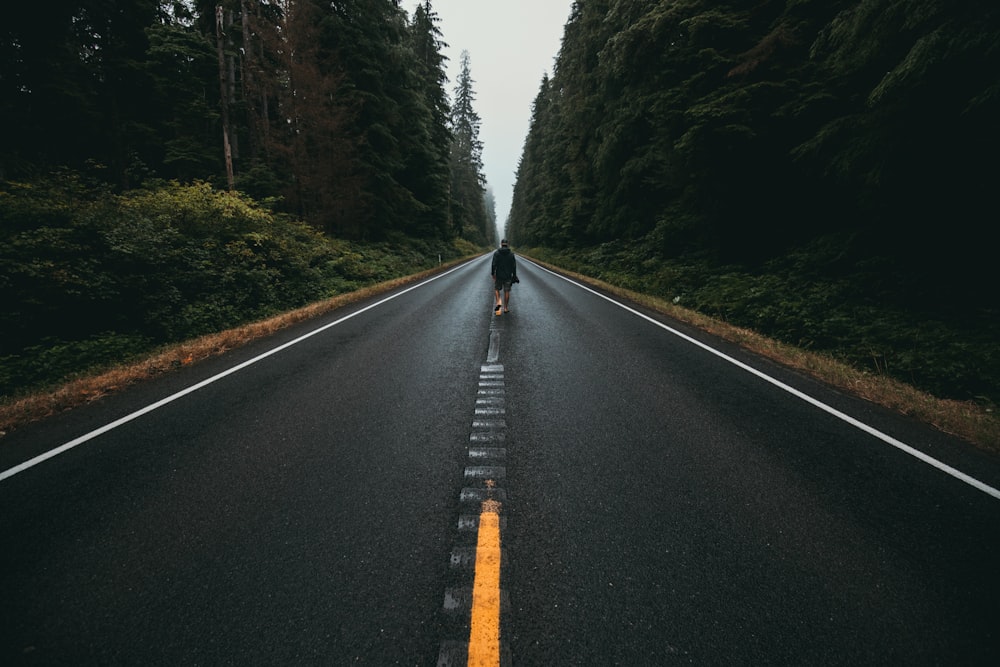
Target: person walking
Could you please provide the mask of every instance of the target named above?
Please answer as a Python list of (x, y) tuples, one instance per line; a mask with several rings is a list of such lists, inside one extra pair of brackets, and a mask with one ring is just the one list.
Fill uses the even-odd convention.
[[(514, 253), (510, 250), (507, 239), (502, 239), (500, 248), (494, 253), (491, 268), (491, 276), (494, 282), (495, 298), (495, 305), (494, 312), (498, 316), (509, 311), (510, 292), (512, 284), (519, 282), (516, 273), (516, 264)], [(501, 290), (504, 294), (501, 300)]]

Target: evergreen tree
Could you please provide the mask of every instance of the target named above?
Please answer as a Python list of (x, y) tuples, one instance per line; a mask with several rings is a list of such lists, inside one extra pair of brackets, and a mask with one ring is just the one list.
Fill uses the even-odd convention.
[(410, 46), (405, 15), (393, 0), (346, 0), (322, 5), (326, 9), (320, 21), (320, 54), (324, 60), (335, 63), (335, 72), (343, 78), (335, 96), (338, 104), (351, 111), (352, 118), (345, 135), (356, 153), (352, 170), (358, 184), (352, 202), (357, 223), (349, 232), (376, 239), (392, 231), (415, 232), (419, 229), (426, 232), (436, 194), (433, 187), (421, 182), (432, 169), (434, 157), (430, 142), (431, 112), (425, 103), (415, 71), (413, 50)]
[(538, 93), (534, 99), (528, 133), (518, 165), (513, 192), (511, 209), (506, 225), (506, 235), (514, 242), (523, 246), (532, 245), (552, 245), (545, 232), (553, 227), (544, 217), (541, 203), (545, 190), (545, 139), (549, 124), (549, 97), (550, 81), (547, 73), (543, 78)]
[(208, 43), (189, 22), (165, 17), (147, 29), (149, 44), (144, 67), (150, 87), (145, 95), (149, 102), (146, 112), (146, 124), (155, 130), (154, 141), (150, 141), (143, 159), (152, 172), (162, 177), (184, 181), (207, 178), (222, 171), (218, 132), (219, 112), (213, 103), (218, 94), (218, 87), (212, 85), (217, 74), (216, 60)]
[(109, 179), (124, 188), (129, 185), (148, 145), (156, 142), (155, 130), (146, 123), (147, 99), (143, 94), (149, 87), (143, 63), (148, 45), (145, 30), (158, 18), (159, 0), (128, 0), (112, 3), (101, 0), (56, 0), (50, 3), (24, 3), (18, 7), (19, 19), (5, 21), (0, 33), (0, 117), (4, 130), (4, 141), (0, 149), (0, 174), (13, 175), (54, 164), (78, 167), (93, 161), (109, 168)]
[(443, 90), (443, 69), (436, 18), (427, 2), (410, 25), (404, 14), (391, 0), (347, 0), (330, 4), (313, 0), (285, 0), (278, 15), (259, 4), (245, 13), (244, 76), (245, 105), (255, 147), (254, 166), (239, 182), (263, 190), (279, 184), (284, 173), (290, 176), (281, 192), (293, 211), (332, 233), (354, 237), (379, 238), (396, 231), (419, 236), (447, 236), (447, 100)]
[(429, 151), (424, 164), (415, 161), (412, 168), (423, 170), (414, 176), (420, 190), (418, 198), (426, 204), (425, 226), (438, 236), (447, 236), (450, 232), (449, 227), (450, 149), (452, 137), (449, 127), (450, 107), (446, 90), (447, 78), (445, 71), (446, 57), (441, 53), (445, 45), (438, 25), (439, 19), (429, 0), (416, 8), (410, 30), (419, 90), (424, 104), (430, 112), (430, 121), (427, 134), (421, 138)]
[(563, 247), (570, 245), (571, 239), (566, 226), (561, 220), (561, 203), (567, 195), (568, 181), (564, 164), (560, 162), (566, 155), (561, 142), (564, 136), (561, 115), (560, 91), (555, 89), (553, 79), (544, 76), (533, 104), (529, 131), (518, 167), (508, 225), (508, 236), (521, 245), (540, 245)]
[(486, 223), (487, 243), (494, 246), (499, 245), (500, 240), (497, 236), (497, 226), (496, 203), (495, 195), (491, 187), (488, 184), (485, 189), (484, 198), (484, 210), (486, 217)]
[(290, 0), (285, 3), (279, 29), (269, 34), (265, 45), (277, 67), (278, 75), (272, 82), (272, 96), (260, 96), (257, 103), (268, 103), (267, 109), (258, 109), (255, 114), (267, 129), (264, 145), (267, 152), (267, 164), (276, 174), (288, 174), (283, 194), (294, 212), (314, 225), (331, 233), (359, 235), (368, 215), (357, 194), (362, 185), (356, 166), (356, 140), (353, 136), (356, 110), (344, 91), (348, 84), (341, 54), (324, 46), (331, 39), (328, 3), (311, 0)]
[(476, 243), (487, 244), (493, 236), (487, 229), (488, 223), (484, 205), (484, 193), (485, 179), (483, 175), (482, 155), (483, 145), (479, 138), (480, 118), (474, 107), (475, 95), (470, 68), (470, 59), (467, 51), (462, 51), (459, 78), (456, 84), (451, 120), (452, 141), (451, 146), (451, 216), (454, 229), (457, 234)]
[(56, 0), (46, 5), (24, 4), (23, 19), (0, 25), (0, 120), (5, 128), (0, 145), (0, 178), (22, 178), (60, 166), (86, 170), (124, 190), (153, 178), (207, 179), (224, 184), (231, 164), (237, 187), (260, 197), (280, 197), (280, 206), (335, 234), (379, 239), (396, 233), (427, 237), (450, 237), (451, 147), (450, 117), (439, 21), (429, 0), (419, 5), (411, 23), (396, 0), (197, 0), (168, 3), (161, 0)]
[[(940, 0), (861, 0), (840, 2), (760, 0), (641, 2), (634, 0), (578, 0), (574, 5), (553, 75), (538, 96), (518, 173), (510, 224), (518, 242), (560, 246), (646, 239), (662, 255), (705, 253), (719, 260), (756, 266), (831, 232), (854, 239), (850, 252), (853, 257), (876, 256), (900, 273), (899, 281), (952, 294), (989, 283), (980, 244), (970, 245), (979, 211), (991, 209), (990, 183), (997, 180), (996, 162), (988, 157), (1000, 147), (997, 123), (987, 120), (1000, 114), (996, 72), (1000, 66), (1000, 8), (984, 0), (958, 5)], [(949, 220), (958, 233), (938, 234), (941, 220)]]

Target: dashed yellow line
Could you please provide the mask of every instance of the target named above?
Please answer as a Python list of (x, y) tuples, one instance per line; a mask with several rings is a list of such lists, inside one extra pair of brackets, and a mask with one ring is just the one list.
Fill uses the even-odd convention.
[(500, 503), (492, 499), (482, 502), (477, 541), (472, 605), (471, 628), (467, 665), (471, 667), (500, 667), (500, 566), (501, 556), (499, 519)]

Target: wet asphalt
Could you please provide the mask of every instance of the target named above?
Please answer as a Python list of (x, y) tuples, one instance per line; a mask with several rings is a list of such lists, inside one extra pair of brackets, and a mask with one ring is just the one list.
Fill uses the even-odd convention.
[[(0, 483), (0, 665), (433, 665), (460, 654), (469, 629), (463, 593), (471, 584), (476, 504), (486, 489), (501, 500), (503, 661), (519, 665), (717, 665), (995, 664), (1000, 655), (1000, 501), (676, 334), (686, 335), (997, 488), (1000, 464), (951, 438), (833, 390), (657, 315), (670, 332), (522, 259), (509, 314), (493, 317), (488, 258), (481, 258), (425, 284), (358, 303), (203, 364), (197, 364), (0, 438), (0, 471), (124, 418), (128, 420)], [(131, 414), (207, 380), (211, 382), (132, 419)]]

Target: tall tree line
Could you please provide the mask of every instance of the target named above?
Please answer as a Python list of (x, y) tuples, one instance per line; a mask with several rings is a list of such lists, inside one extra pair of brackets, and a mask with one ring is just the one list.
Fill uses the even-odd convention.
[(50, 3), (27, 3), (21, 7), (22, 20), (5, 22), (0, 29), (0, 179), (28, 179), (57, 167), (69, 167), (124, 190), (164, 179), (209, 179), (226, 188), (231, 174), (233, 186), (258, 198), (276, 198), (276, 205), (333, 234), (377, 240), (395, 234), (446, 238), (468, 229), (475, 236), (486, 220), (457, 223), (453, 220), (453, 124), (458, 121), (449, 104), (442, 35), (430, 0), (421, 4), (410, 18), (396, 0), (55, 0)]
[(464, 237), (472, 239), (481, 244), (488, 244), (492, 239), (492, 220), (487, 211), (487, 200), (482, 159), (483, 146), (479, 136), (481, 120), (474, 107), (475, 93), (469, 54), (463, 50), (461, 57), (459, 78), (456, 84), (454, 105), (452, 111), (451, 125), (453, 132), (451, 155), (451, 214), (455, 231)]
[(986, 297), (992, 290), (992, 259), (981, 243), (987, 211), (995, 210), (994, 188), (1000, 177), (995, 155), (1000, 148), (1000, 5), (982, 0), (956, 4), (942, 0), (725, 0), (576, 0), (553, 73), (541, 82), (517, 175), (507, 233), (519, 244), (558, 248), (589, 247), (616, 240), (637, 240), (663, 258), (706, 253), (721, 261), (753, 266), (825, 235), (840, 235), (846, 259), (859, 263), (875, 258), (910, 282), (951, 298)]

